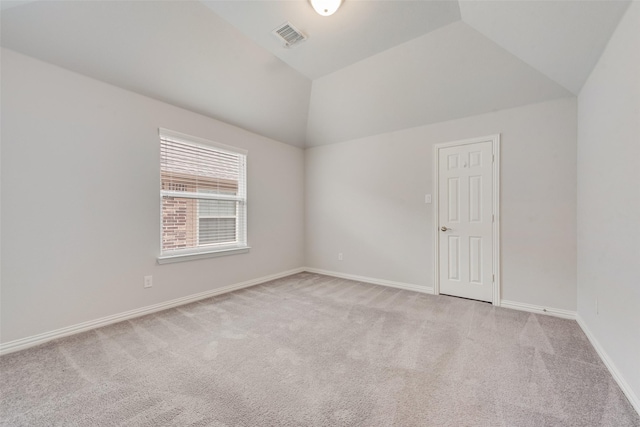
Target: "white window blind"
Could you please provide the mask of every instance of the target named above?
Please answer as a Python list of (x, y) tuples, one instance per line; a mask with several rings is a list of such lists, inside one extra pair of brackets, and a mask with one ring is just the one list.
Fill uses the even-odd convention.
[(247, 247), (246, 224), (246, 152), (219, 144), (161, 129), (160, 133), (161, 159), (161, 211), (162, 219), (161, 242), (161, 257), (231, 251)]

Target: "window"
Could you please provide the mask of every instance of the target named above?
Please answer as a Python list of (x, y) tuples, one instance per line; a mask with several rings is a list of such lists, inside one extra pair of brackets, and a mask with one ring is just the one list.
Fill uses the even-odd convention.
[(158, 259), (160, 263), (170, 262), (179, 260), (244, 252), (248, 251), (246, 232), (246, 151), (166, 130), (160, 128), (161, 212), (161, 254)]

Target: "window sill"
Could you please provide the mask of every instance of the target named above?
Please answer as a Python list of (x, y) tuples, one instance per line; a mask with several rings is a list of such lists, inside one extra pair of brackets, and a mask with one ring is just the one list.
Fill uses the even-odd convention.
[(164, 264), (189, 261), (200, 259), (211, 258), (244, 253), (248, 253), (251, 247), (245, 246), (247, 247), (214, 250), (201, 252), (169, 255), (159, 256), (157, 259), (158, 264)]

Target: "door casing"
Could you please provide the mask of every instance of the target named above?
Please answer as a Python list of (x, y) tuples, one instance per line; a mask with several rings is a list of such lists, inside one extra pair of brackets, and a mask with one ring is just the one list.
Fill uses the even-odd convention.
[(439, 161), (440, 149), (456, 146), (472, 144), (491, 141), (493, 158), (492, 166), (493, 176), (493, 201), (492, 205), (493, 221), (493, 231), (492, 236), (493, 242), (493, 293), (492, 304), (495, 306), (500, 306), (501, 297), (500, 238), (500, 133), (488, 136), (437, 144), (434, 145), (434, 184), (435, 188), (434, 203), (434, 256), (434, 295), (440, 295), (440, 243), (439, 192)]

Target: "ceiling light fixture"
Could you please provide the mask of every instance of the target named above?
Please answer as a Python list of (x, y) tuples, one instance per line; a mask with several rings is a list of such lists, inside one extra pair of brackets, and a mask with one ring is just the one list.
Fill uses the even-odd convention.
[(309, 0), (314, 9), (317, 13), (323, 16), (329, 16), (336, 12), (340, 6), (343, 0)]

